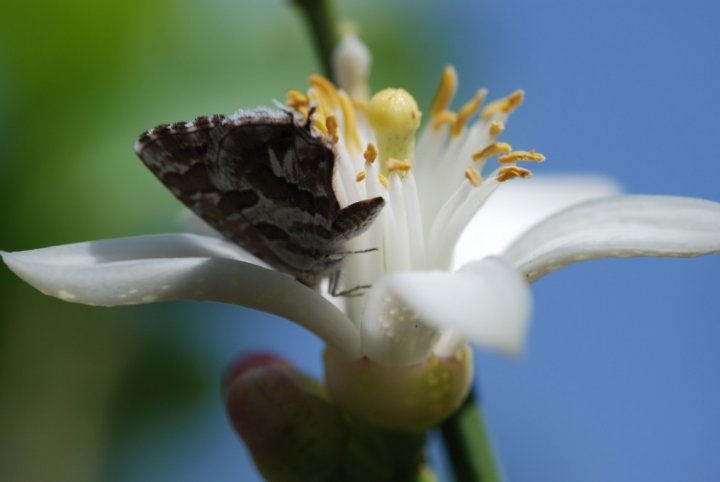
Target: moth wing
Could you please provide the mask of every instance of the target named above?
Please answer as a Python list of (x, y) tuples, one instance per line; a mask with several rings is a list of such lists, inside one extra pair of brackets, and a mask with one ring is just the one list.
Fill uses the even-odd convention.
[(231, 117), (219, 116), (201, 117), (192, 122), (158, 126), (139, 137), (135, 150), (146, 165), (177, 198), (220, 233), (270, 265), (310, 284), (332, 266), (328, 258), (335, 246), (333, 227), (339, 208), (332, 186), (335, 155), (328, 141), (314, 136), (285, 112), (257, 110), (241, 112)]
[(223, 175), (218, 175), (217, 159), (218, 155), (218, 134), (224, 132), (228, 118), (221, 115), (195, 118), (192, 122), (161, 125), (143, 133), (135, 143), (135, 152), (153, 173), (180, 201), (208, 224), (229, 239), (272, 266), (283, 271), (283, 261), (270, 249), (256, 249), (264, 239), (263, 234), (242, 213), (245, 208), (256, 204), (258, 196), (241, 180), (232, 180)]

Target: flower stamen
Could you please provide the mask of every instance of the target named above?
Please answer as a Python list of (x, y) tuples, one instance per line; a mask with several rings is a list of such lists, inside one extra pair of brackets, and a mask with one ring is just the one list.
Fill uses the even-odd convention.
[(456, 137), (462, 132), (469, 118), (476, 113), (479, 109), (487, 94), (487, 89), (479, 89), (473, 97), (460, 108), (457, 114), (457, 117), (451, 128), (451, 136)]
[(293, 89), (289, 89), (287, 92), (286, 105), (302, 115), (305, 118), (307, 118), (309, 113), (308, 109), (310, 102), (310, 98), (305, 94), (297, 90)]
[(453, 125), (457, 119), (457, 114), (449, 110), (445, 110), (440, 113), (432, 118), (432, 129), (435, 131), (439, 130), (442, 125), (445, 124)]
[(489, 133), (494, 139), (498, 136), (503, 132), (505, 127), (503, 122), (498, 120), (492, 122), (489, 128)]
[(464, 174), (466, 179), (475, 187), (479, 186), (482, 182), (482, 178), (478, 170), (471, 166), (466, 169)]
[(500, 154), (507, 154), (511, 152), (512, 148), (510, 144), (503, 142), (496, 142), (492, 144), (479, 151), (473, 152), (471, 156), (474, 161), (478, 161)]
[(527, 169), (515, 166), (507, 166), (499, 169), (498, 173), (496, 177), (497, 182), (504, 182), (508, 180), (520, 177), (523, 178), (527, 178), (532, 175), (531, 171)]
[(355, 182), (360, 182), (366, 179), (366, 173), (364, 170), (358, 172), (355, 179), (357, 181)]
[(307, 95), (295, 89), (288, 89), (287, 94), (287, 99), (286, 104), (291, 107), (295, 108), (298, 106), (308, 106), (310, 101)]
[(443, 69), (440, 80), (439, 86), (431, 105), (430, 110), (431, 117), (434, 118), (446, 111), (454, 96), (457, 88), (458, 83), (457, 74), (453, 66), (448, 65)]
[(387, 189), (389, 184), (387, 177), (382, 174), (378, 174), (378, 179), (383, 186), (383, 187)]
[(326, 119), (325, 123), (327, 128), (327, 132), (329, 133), (332, 138), (333, 144), (337, 143), (339, 139), (338, 134), (338, 126), (336, 117), (333, 115), (329, 115)]
[(398, 159), (391, 158), (388, 162), (388, 169), (390, 173), (405, 173), (412, 169), (412, 165), (410, 162), (398, 160)]
[(345, 142), (351, 153), (355, 153), (361, 148), (361, 143), (357, 125), (357, 116), (351, 100), (345, 92), (339, 92), (339, 101), (343, 116), (344, 122), (344, 126)]
[(374, 144), (370, 143), (368, 143), (365, 151), (363, 155), (364, 159), (365, 159), (366, 163), (371, 164), (376, 160), (378, 153), (377, 149)]
[(312, 100), (317, 101), (317, 110), (325, 116), (330, 115), (336, 106), (339, 104), (337, 91), (333, 84), (326, 78), (318, 74), (312, 74), (309, 79), (310, 87), (308, 96)]
[(503, 163), (501, 164), (513, 163), (521, 161), (525, 161), (542, 162), (545, 160), (545, 156), (541, 154), (534, 151), (514, 151), (508, 153), (505, 155), (498, 158), (498, 162)]
[(515, 110), (524, 100), (524, 90), (517, 90), (508, 96), (490, 103), (483, 110), (481, 114), (482, 120), (487, 120), (498, 114), (508, 114)]
[(321, 114), (317, 113), (312, 117), (312, 126), (326, 136), (329, 133), (324, 118)]

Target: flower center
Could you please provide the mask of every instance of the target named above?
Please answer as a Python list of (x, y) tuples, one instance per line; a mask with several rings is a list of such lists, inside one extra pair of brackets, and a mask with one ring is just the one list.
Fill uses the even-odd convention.
[(415, 133), (420, 124), (421, 114), (414, 98), (405, 89), (393, 89), (387, 88), (374, 95), (368, 106), (368, 118), (377, 140), (382, 174), (386, 176), (400, 163), (407, 163), (411, 165), (414, 160), (415, 140)]

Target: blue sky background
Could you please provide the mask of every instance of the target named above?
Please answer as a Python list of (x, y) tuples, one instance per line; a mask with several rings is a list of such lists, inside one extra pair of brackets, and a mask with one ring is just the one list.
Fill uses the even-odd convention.
[[(720, 360), (716, 342), (720, 333), (720, 256), (690, 260), (609, 260), (577, 265), (548, 276), (534, 287), (536, 306), (528, 351), (518, 363), (480, 353), (477, 366), (488, 412), (510, 480), (597, 481), (715, 481), (720, 473), (720, 389), (717, 376)], [(720, 134), (720, 94), (717, 90), (720, 4), (708, 1), (491, 1), (457, 5), (452, 14), (458, 25), (456, 45), (478, 45), (477, 58), (458, 61), (496, 90), (521, 85), (528, 93), (528, 102), (512, 121), (513, 136), (541, 149), (551, 160), (542, 167), (549, 170), (600, 171), (618, 179), (628, 192), (670, 194), (720, 199), (720, 156), (716, 147)]]
[[(81, 10), (97, 23), (87, 23), (70, 7), (31, 18), (49, 25), (11, 24), (19, 40), (1, 45), (0, 122), (6, 127), (0, 175), (6, 200), (3, 220), (16, 226), (1, 235), (4, 250), (97, 238), (168, 231), (177, 205), (132, 157), (129, 147), (137, 133), (155, 124), (260, 104), (303, 82), (316, 65), (300, 22), (280, 2), (249, 6), (228, 0), (147, 4), (135, 0), (100, 15), (91, 1)], [(442, 65), (453, 62), (460, 75), (460, 99), (482, 85), (498, 96), (522, 87), (528, 94), (524, 105), (513, 117), (506, 136), (519, 145), (535, 147), (549, 157), (541, 172), (602, 173), (616, 178), (629, 192), (681, 195), (720, 200), (720, 96), (717, 79), (720, 72), (720, 3), (708, 0), (525, 0), (361, 2), (340, 1), (340, 13), (357, 20), (375, 54), (374, 88), (403, 85), (427, 105)], [(687, 260), (606, 260), (575, 265), (545, 277), (533, 287), (535, 309), (527, 353), (516, 361), (477, 351), (478, 386), (509, 482), (715, 481), (720, 470), (720, 386), (717, 373), (720, 368), (720, 256)], [(214, 379), (238, 352), (261, 349), (276, 351), (311, 373), (320, 374), (320, 342), (286, 321), (233, 307), (196, 303), (114, 310), (78, 307), (40, 298), (5, 272), (0, 274), (10, 293), (29, 301), (1, 327), (6, 341), (29, 325), (36, 305), (55, 318), (50, 336), (44, 324), (20, 338), (17, 354), (51, 353), (41, 370), (20, 372), (25, 385), (15, 383), (0, 398), (0, 416), (19, 417), (7, 400), (30, 384), (31, 373), (45, 375), (50, 366), (59, 386), (71, 386), (65, 378), (98, 365), (110, 351), (97, 342), (63, 345), (87, 326), (109, 327), (116, 352), (129, 353), (144, 339), (167, 339), (198, 365), (209, 387), (193, 408), (172, 412), (139, 404), (140, 419), (120, 439), (91, 454), (104, 468), (103, 480), (260, 481), (241, 443), (227, 425)], [(57, 404), (50, 398), (21, 406), (37, 421)], [(43, 439), (56, 434), (69, 439), (79, 428), (38, 426)], [(19, 177), (22, 156), (41, 164), (43, 170)], [(71, 346), (80, 358), (65, 369), (63, 346)], [(28, 429), (9, 438), (22, 448)], [(1, 366), (26, 366), (27, 358)], [(81, 53), (96, 42), (97, 52)], [(48, 60), (57, 51), (57, 64)]]

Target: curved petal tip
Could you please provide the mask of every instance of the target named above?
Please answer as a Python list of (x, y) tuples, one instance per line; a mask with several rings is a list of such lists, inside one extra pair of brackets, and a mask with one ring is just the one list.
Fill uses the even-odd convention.
[(542, 221), (518, 238), (503, 254), (531, 282), (554, 270), (575, 262), (599, 258), (648, 256), (667, 257), (691, 257), (720, 252), (720, 203), (698, 199), (666, 196), (630, 195), (605, 198), (576, 204)]
[[(365, 320), (365, 327), (376, 325), (393, 328), (407, 325), (409, 319), (413, 324), (401, 332), (405, 343), (417, 348), (417, 356), (421, 350), (432, 350), (441, 334), (450, 333), (469, 340), (483, 347), (514, 355), (522, 352), (529, 324), (532, 303), (529, 289), (522, 276), (507, 263), (499, 258), (488, 258), (468, 264), (458, 272), (413, 272), (392, 274), (377, 283), (369, 299)], [(393, 346), (392, 337), (386, 335), (388, 350)], [(380, 340), (374, 340), (376, 345), (381, 346)], [(379, 353), (386, 351), (375, 347)]]

